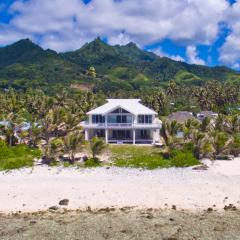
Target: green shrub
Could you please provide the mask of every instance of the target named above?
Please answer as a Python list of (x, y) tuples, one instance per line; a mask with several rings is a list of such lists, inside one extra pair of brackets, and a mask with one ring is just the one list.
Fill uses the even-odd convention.
[(186, 150), (174, 150), (173, 152), (172, 150), (170, 161), (171, 161), (171, 165), (177, 167), (187, 167), (197, 165), (199, 164), (199, 162), (194, 156), (192, 151)]
[(86, 160), (84, 164), (84, 166), (88, 168), (97, 167), (101, 166), (101, 164), (96, 158), (92, 158), (87, 160)]

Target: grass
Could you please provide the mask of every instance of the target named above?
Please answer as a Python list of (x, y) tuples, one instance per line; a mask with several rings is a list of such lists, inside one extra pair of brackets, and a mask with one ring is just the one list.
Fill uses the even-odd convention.
[(42, 155), (41, 154), (40, 150), (31, 148), (25, 145), (19, 145), (12, 147), (7, 147), (4, 143), (0, 142), (0, 171), (5, 170), (18, 169), (24, 167), (29, 167), (33, 166), (33, 161), (35, 157), (39, 157)]
[(174, 167), (186, 167), (193, 166), (199, 164), (199, 162), (193, 155), (191, 151), (187, 150), (175, 150), (170, 154), (169, 158), (165, 158), (162, 153), (160, 148), (157, 148), (149, 146), (139, 146), (124, 145), (120, 146), (109, 146), (112, 152), (112, 156), (115, 166), (122, 167), (140, 168), (147, 169), (165, 168)]

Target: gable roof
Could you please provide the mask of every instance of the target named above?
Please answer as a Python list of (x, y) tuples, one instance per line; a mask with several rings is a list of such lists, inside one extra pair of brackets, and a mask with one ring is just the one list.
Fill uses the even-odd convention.
[(156, 115), (157, 113), (149, 108), (145, 106), (140, 103), (141, 100), (139, 99), (107, 99), (108, 102), (105, 104), (99, 107), (88, 112), (87, 114), (99, 114), (103, 115), (108, 113), (114, 110), (119, 107), (135, 115), (143, 114)]

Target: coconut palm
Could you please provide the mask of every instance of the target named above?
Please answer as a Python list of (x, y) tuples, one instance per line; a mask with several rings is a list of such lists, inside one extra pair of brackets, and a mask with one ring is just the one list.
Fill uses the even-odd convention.
[(90, 142), (90, 148), (92, 155), (93, 159), (95, 159), (96, 161), (97, 157), (96, 156), (100, 154), (101, 154), (101, 153), (105, 148), (106, 146), (104, 142), (101, 138), (95, 137), (91, 139)]
[(66, 151), (69, 155), (69, 158), (71, 163), (74, 163), (75, 159), (75, 156), (78, 150), (79, 152), (80, 148), (84, 141), (84, 138), (82, 132), (78, 131), (75, 131), (70, 133), (63, 138), (63, 148), (65, 153)]

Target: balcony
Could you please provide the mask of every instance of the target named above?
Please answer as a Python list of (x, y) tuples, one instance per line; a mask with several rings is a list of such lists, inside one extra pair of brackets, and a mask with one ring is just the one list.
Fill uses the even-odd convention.
[(139, 129), (150, 128), (160, 128), (161, 126), (161, 124), (157, 123), (146, 124), (138, 123), (108, 123), (110, 122), (104, 123), (90, 123), (87, 121), (85, 121), (81, 123), (81, 126), (85, 128), (95, 128), (112, 129), (131, 128)]

